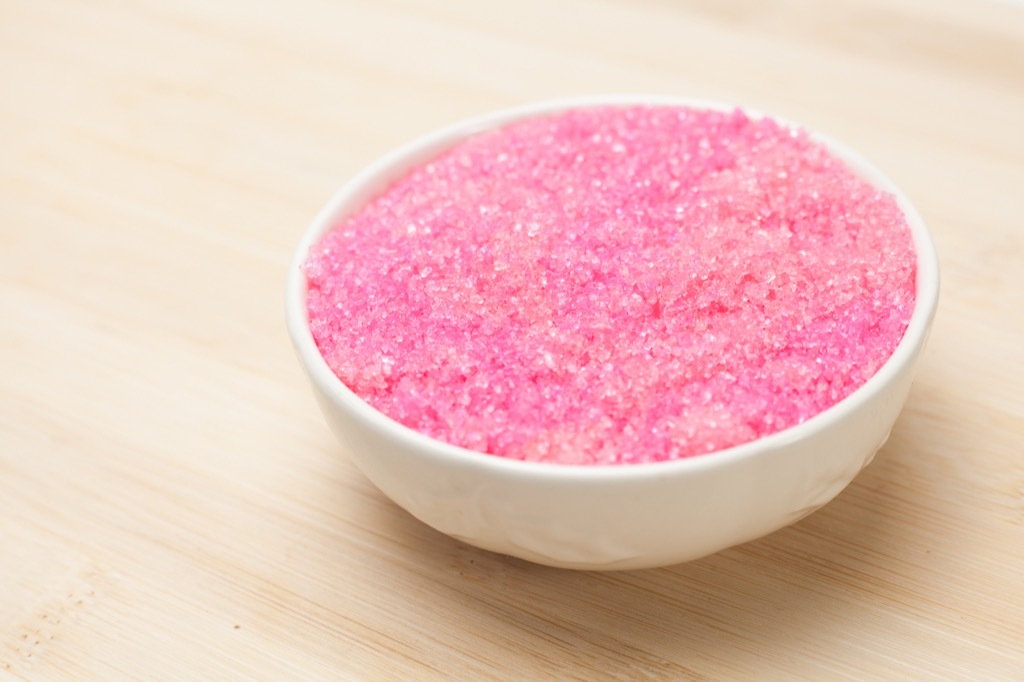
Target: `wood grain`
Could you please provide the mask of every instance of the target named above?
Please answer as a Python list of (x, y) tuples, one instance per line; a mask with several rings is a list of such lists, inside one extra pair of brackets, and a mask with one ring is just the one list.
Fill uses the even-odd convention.
[[(522, 0), (516, 3), (294, 0), (288, 3), (184, 0), (0, 0), (0, 678), (36, 680), (131, 679), (1024, 679), (1024, 232), (1020, 229), (1024, 176), (1024, 5), (986, 0), (740, 1)], [(934, 231), (943, 263), (944, 297), (918, 382), (888, 445), (847, 491), (820, 512), (774, 535), (690, 564), (639, 573), (575, 573), (539, 567), (466, 547), (423, 526), (389, 503), (357, 472), (318, 415), (283, 330), (283, 279), (290, 253), (305, 225), (337, 186), (364, 164), (412, 136), (466, 116), (551, 96), (640, 91), (727, 100), (786, 116), (841, 138), (881, 165), (914, 199)]]

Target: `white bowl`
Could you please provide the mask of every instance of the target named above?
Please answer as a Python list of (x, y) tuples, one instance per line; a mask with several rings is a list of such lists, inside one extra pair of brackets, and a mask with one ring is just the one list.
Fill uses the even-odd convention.
[(737, 447), (676, 461), (629, 465), (583, 466), (531, 463), (482, 454), (431, 439), (388, 418), (355, 395), (332, 373), (315, 345), (308, 323), (303, 265), (311, 246), (330, 228), (384, 190), (393, 181), (467, 137), (518, 119), (579, 107), (628, 104), (673, 105), (726, 109), (731, 107), (686, 99), (640, 96), (551, 101), (505, 111), (453, 125), (409, 143), (366, 168), (340, 190), (309, 226), (297, 249), (288, 275), (286, 311), (290, 335), (329, 425), (368, 478), (393, 501), (435, 529), (475, 546), (547, 565), (583, 569), (631, 569), (667, 565), (694, 559), (759, 537), (799, 520), (831, 500), (866, 466), (886, 440), (908, 394), (916, 362), (926, 342), (938, 301), (939, 277), (937, 254), (923, 219), (897, 187), (862, 157), (822, 135), (813, 135), (875, 186), (895, 195), (912, 230), (917, 256), (916, 306), (902, 341), (877, 374), (841, 402), (799, 425)]

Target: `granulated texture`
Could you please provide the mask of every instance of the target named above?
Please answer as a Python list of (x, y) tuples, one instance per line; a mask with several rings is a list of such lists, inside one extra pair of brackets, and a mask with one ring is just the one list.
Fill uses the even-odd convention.
[(472, 138), (414, 171), (331, 231), (312, 250), (306, 264), (310, 329), (328, 365), (352, 390), (387, 416), (437, 439), (494, 455), (567, 464), (637, 463), (689, 457), (741, 444), (802, 422), (844, 398), (870, 378), (891, 354), (904, 333), (914, 305), (915, 256), (908, 227), (893, 197), (865, 183), (801, 131), (743, 114), (672, 107), (587, 108), (519, 122)]

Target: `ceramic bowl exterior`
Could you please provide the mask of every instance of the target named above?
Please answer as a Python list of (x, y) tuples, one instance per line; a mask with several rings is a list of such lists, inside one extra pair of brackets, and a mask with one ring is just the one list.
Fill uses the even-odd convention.
[(311, 245), (340, 220), (383, 191), (391, 182), (469, 136), (519, 119), (578, 107), (637, 104), (732, 108), (688, 99), (633, 96), (552, 101), (511, 110), (460, 123), (414, 141), (374, 163), (346, 184), (313, 221), (298, 247), (288, 275), (286, 312), (289, 332), (327, 422), (366, 476), (395, 503), (435, 529), (478, 547), (553, 566), (581, 569), (633, 569), (667, 565), (695, 559), (765, 535), (802, 518), (834, 498), (870, 461), (886, 440), (909, 393), (915, 366), (924, 347), (937, 306), (939, 290), (938, 258), (922, 217), (896, 186), (864, 159), (826, 136), (813, 135), (873, 185), (896, 196), (911, 228), (918, 259), (916, 306), (904, 338), (876, 376), (837, 405), (797, 426), (737, 447), (677, 461), (634, 465), (576, 466), (523, 462), (477, 453), (428, 438), (390, 419), (353, 394), (328, 368), (310, 334), (306, 309), (306, 280), (301, 268)]

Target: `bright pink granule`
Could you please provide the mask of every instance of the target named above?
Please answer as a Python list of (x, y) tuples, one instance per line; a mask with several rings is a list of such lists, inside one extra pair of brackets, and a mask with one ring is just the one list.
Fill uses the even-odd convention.
[(738, 445), (803, 422), (852, 393), (888, 359), (905, 332), (915, 301), (915, 255), (906, 221), (894, 198), (864, 182), (805, 133), (766, 118), (678, 107), (583, 108), (522, 121), (475, 136), (411, 172), (323, 237), (307, 260), (309, 327), (328, 366), (358, 395), (396, 421), (442, 441), (509, 458), (572, 464), (636, 463), (684, 458)]

